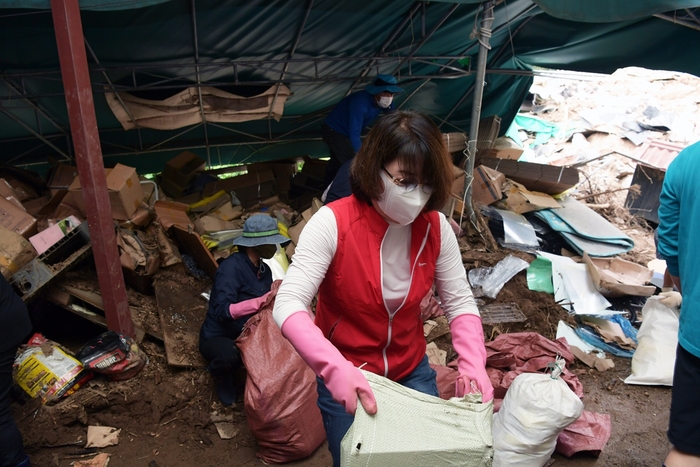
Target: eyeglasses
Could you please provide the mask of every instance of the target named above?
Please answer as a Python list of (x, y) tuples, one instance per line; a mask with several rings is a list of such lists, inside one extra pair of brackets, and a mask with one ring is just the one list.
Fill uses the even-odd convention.
[(416, 180), (412, 179), (407, 179), (394, 177), (383, 165), (382, 167), (383, 171), (390, 177), (392, 181), (397, 187), (401, 188), (404, 193), (409, 193), (413, 191), (420, 185), (422, 190), (424, 194), (430, 194), (433, 192), (433, 188), (426, 184), (421, 183)]

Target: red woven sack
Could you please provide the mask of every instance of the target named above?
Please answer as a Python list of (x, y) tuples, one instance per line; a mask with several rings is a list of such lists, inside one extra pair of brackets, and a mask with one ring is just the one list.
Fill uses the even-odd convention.
[(244, 398), (244, 408), (249, 426), (259, 445), (258, 456), (266, 462), (273, 463), (291, 462), (309, 456), (322, 444), (326, 437), (320, 412), (317, 406), (316, 376), (283, 335), (273, 319), (272, 312), (278, 284), (274, 283), (272, 292), (258, 313), (249, 319), (237, 341), (248, 376), (246, 382)]

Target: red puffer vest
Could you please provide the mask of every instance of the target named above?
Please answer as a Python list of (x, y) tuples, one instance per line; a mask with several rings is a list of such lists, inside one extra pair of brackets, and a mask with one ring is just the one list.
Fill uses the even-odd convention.
[(356, 366), (396, 381), (408, 376), (418, 365), (425, 354), (426, 346), (420, 314), (420, 303), (433, 285), (436, 263), (440, 250), (440, 225), (438, 212), (423, 213), (412, 224), (410, 248), (410, 263), (412, 268), (410, 289), (404, 303), (392, 315), (385, 306), (382, 291), (381, 247), (389, 225), (374, 208), (351, 196), (329, 204), (329, 208), (334, 212), (338, 228), (337, 250), (319, 290), (315, 323), (344, 356)]

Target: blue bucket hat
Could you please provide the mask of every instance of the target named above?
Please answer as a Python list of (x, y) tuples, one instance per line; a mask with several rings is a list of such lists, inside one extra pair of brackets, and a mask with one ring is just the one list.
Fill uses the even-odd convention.
[(366, 91), (371, 94), (374, 95), (387, 91), (393, 93), (400, 93), (404, 90), (398, 86), (396, 78), (390, 75), (382, 74), (378, 74), (375, 79), (374, 82), (366, 87)]
[(280, 234), (278, 228), (276, 219), (263, 214), (259, 214), (252, 216), (245, 221), (242, 236), (237, 238), (233, 242), (234, 244), (246, 247), (254, 247), (262, 245), (274, 245), (276, 244), (285, 245), (292, 240)]

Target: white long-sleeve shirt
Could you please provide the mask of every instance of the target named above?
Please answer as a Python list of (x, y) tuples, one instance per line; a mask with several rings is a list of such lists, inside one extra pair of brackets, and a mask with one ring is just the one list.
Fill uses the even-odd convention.
[[(306, 310), (317, 292), (336, 251), (338, 231), (335, 216), (330, 208), (324, 206), (311, 218), (302, 232), (291, 264), (276, 297), (273, 315), (276, 322), (280, 327), (289, 316), (299, 311)], [(461, 258), (457, 240), (445, 216), (440, 216), (441, 240), (440, 252), (436, 263), (435, 282), (447, 319), (451, 321), (458, 316), (467, 313), (479, 315)], [(411, 230), (410, 226), (392, 226), (388, 229), (382, 244), (382, 294), (390, 311), (394, 311), (400, 306), (408, 292), (410, 284), (410, 240)]]

